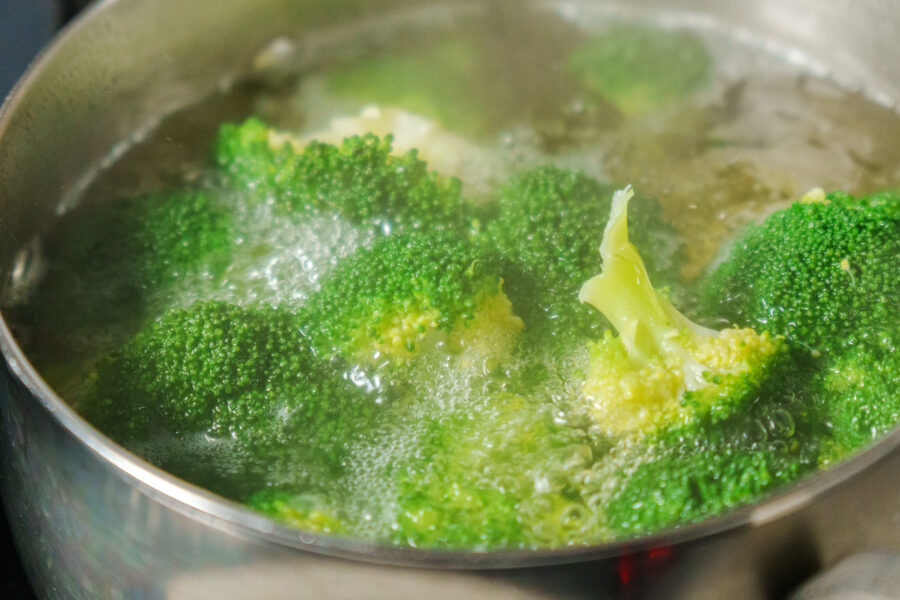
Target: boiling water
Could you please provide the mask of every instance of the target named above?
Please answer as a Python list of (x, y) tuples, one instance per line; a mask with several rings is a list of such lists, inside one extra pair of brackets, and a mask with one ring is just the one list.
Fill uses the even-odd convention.
[[(900, 184), (900, 119), (893, 112), (754, 45), (735, 41), (728, 30), (708, 27), (696, 32), (714, 56), (713, 82), (690, 100), (644, 116), (588, 115), (577, 94), (559, 84), (559, 65), (577, 36), (608, 25), (600, 16), (561, 10), (558, 21), (524, 12), (465, 16), (410, 30), (403, 19), (376, 28), (327, 32), (298, 44), (279, 40), (257, 58), (257, 70), (247, 80), (167, 119), (98, 176), (84, 194), (78, 211), (102, 210), (107, 201), (186, 181), (203, 182), (236, 215), (238, 252), (221, 283), (201, 274), (154, 302), (161, 307), (186, 306), (203, 299), (300, 307), (340, 259), (373, 242), (373, 235), (335, 217), (319, 216), (299, 223), (264, 204), (252, 208), (233, 192), (221, 191), (207, 157), (218, 125), (254, 114), (301, 137), (356, 127), (391, 129), (400, 145), (418, 146), (436, 169), (461, 178), (467, 195), (486, 201), (510, 173), (547, 163), (581, 170), (602, 180), (633, 184), (638, 191), (657, 196), (689, 252), (683, 275), (693, 279), (710, 263), (730, 234), (815, 187), (864, 193)], [(485, 451), (470, 454), (471, 488), (518, 496), (522, 515), (554, 514), (567, 525), (569, 543), (597, 542), (609, 536), (600, 508), (622, 479), (654, 452), (627, 442), (612, 442), (569, 410), (579, 395), (586, 355), (583, 347), (561, 353), (519, 352), (498, 370), (477, 363), (466, 368), (437, 356), (421, 357), (413, 396), (392, 409), (390, 423), (371, 440), (352, 449), (342, 483), (342, 507), (357, 536), (384, 539), (398, 521), (397, 489), (382, 473), (427, 449), (427, 430), (432, 423), (460, 422), (465, 444)], [(335, 67), (384, 45), (414, 52), (430, 38), (453, 34), (458, 26), (498, 55), (507, 88), (490, 93), (497, 114), (517, 114), (522, 93), (534, 96), (528, 118), (512, 120), (494, 133), (472, 136), (454, 133), (409, 115), (375, 111), (331, 97), (323, 81)], [(111, 326), (95, 335), (56, 333), (48, 337), (21, 321), (17, 330), (45, 375), (76, 407), (93, 360), (131, 335), (135, 326)], [(189, 440), (165, 434), (134, 449), (156, 464), (171, 464), (188, 442), (227, 472), (230, 445), (198, 436)], [(536, 360), (544, 364), (545, 376), (526, 393), (525, 403), (513, 410), (498, 400)], [(551, 421), (561, 433), (525, 454), (513, 442), (522, 430)], [(264, 485), (289, 488), (295, 476), (289, 465), (271, 468)], [(530, 544), (554, 543), (537, 529)], [(32, 249), (34, 272), (41, 271), (40, 248)], [(31, 271), (18, 277), (23, 286), (38, 279)], [(470, 82), (474, 86), (497, 85), (488, 79)], [(27, 293), (17, 293), (8, 302), (20, 303)], [(560, 497), (565, 497), (566, 506), (547, 506)], [(210, 486), (228, 495), (228, 484)]]

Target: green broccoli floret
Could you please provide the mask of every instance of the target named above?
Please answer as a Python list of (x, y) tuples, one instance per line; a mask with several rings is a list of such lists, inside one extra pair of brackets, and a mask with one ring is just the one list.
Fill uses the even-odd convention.
[(132, 340), (100, 361), (81, 406), (82, 413), (97, 427), (130, 448), (157, 438), (171, 437), (183, 441), (181, 456), (165, 466), (184, 476), (184, 471), (209, 469), (208, 458), (198, 468), (195, 462), (217, 444), (228, 448), (227, 459), (248, 469), (269, 469), (281, 454), (299, 471), (332, 473), (339, 472), (348, 447), (360, 438), (383, 403), (376, 394), (366, 392), (332, 372), (317, 359), (301, 334), (301, 318), (287, 310), (268, 307), (245, 308), (211, 300), (171, 311), (142, 329)]
[(900, 405), (896, 400), (897, 368), (893, 350), (898, 328), (895, 303), (900, 287), (895, 273), (900, 265), (900, 193), (883, 192), (857, 198), (841, 193), (826, 194), (815, 189), (797, 203), (768, 217), (762, 224), (749, 226), (734, 244), (723, 262), (714, 269), (703, 286), (700, 304), (704, 313), (721, 316), (736, 324), (763, 327), (822, 358), (811, 386), (816, 391), (820, 417), (829, 428), (823, 436), (827, 443), (820, 460), (825, 464), (837, 460), (889, 430), (900, 418)]
[(689, 33), (633, 24), (620, 24), (585, 42), (570, 55), (567, 66), (570, 72), (590, 91), (615, 105), (623, 112), (630, 115), (645, 113), (682, 99), (703, 86), (710, 78), (712, 59), (701, 40)]
[(391, 466), (387, 474), (397, 488), (397, 514), (389, 535), (396, 544), (430, 547), (482, 549), (541, 547), (581, 543), (600, 538), (597, 514), (588, 510), (577, 489), (576, 474), (583, 473), (592, 456), (578, 430), (556, 424), (548, 407), (512, 394), (500, 393), (485, 398), (467, 401), (453, 413), (444, 412), (427, 420), (416, 450)]
[(258, 198), (273, 202), (279, 209), (303, 215), (315, 212), (339, 215), (353, 223), (372, 227), (386, 234), (414, 230), (465, 229), (466, 225), (460, 182), (454, 178), (444, 178), (430, 171), (414, 149), (401, 156), (392, 155), (392, 136), (381, 138), (372, 134), (348, 137), (338, 146), (314, 141), (300, 148), (290, 136), (269, 127), (253, 117), (240, 125), (226, 124), (221, 126), (215, 152), (217, 163), (228, 175), (233, 185), (251, 192)]
[(474, 245), (451, 234), (438, 232), (388, 236), (378, 239), (371, 249), (361, 248), (337, 265), (320, 290), (310, 297), (305, 309), (308, 317), (304, 332), (320, 354), (326, 357), (341, 356), (348, 360), (369, 363), (385, 358), (404, 360), (417, 354), (422, 347), (442, 343), (450, 352), (470, 352), (485, 358), (504, 356), (522, 326), (521, 320), (512, 313), (511, 305), (501, 288), (502, 282), (498, 266)]
[(790, 208), (771, 214), (761, 225), (750, 225), (733, 246), (725, 260), (712, 273), (703, 287), (700, 304), (702, 313), (723, 317), (736, 325), (761, 328), (820, 353), (827, 353), (869, 338), (876, 339), (885, 331), (895, 327), (900, 285), (897, 271), (900, 266), (900, 193), (885, 192), (857, 198), (838, 193), (827, 195), (816, 189)]
[(894, 336), (884, 335), (878, 339), (852, 346), (830, 358), (817, 377), (815, 385), (821, 396), (827, 421), (834, 443), (829, 461), (837, 460), (886, 433), (900, 422), (900, 358)]
[(127, 198), (98, 207), (89, 206), (77, 210), (62, 219), (56, 231), (48, 237), (46, 248), (48, 270), (32, 306), (40, 313), (38, 323), (52, 323), (57, 330), (76, 331), (86, 327), (109, 328), (111, 323), (139, 319), (153, 313), (164, 300), (173, 287), (191, 278), (215, 278), (222, 274), (230, 262), (234, 242), (232, 214), (206, 193), (186, 190)]
[(810, 368), (798, 356), (792, 361), (781, 361), (761, 384), (755, 396), (741, 398), (740, 406), (721, 413), (696, 414), (692, 421), (669, 423), (645, 435), (640, 446), (647, 455), (636, 459), (637, 467), (621, 474), (612, 494), (603, 504), (607, 526), (614, 535), (629, 537), (692, 523), (754, 501), (819, 468), (829, 445), (819, 406), (807, 390)]
[(496, 129), (497, 121), (502, 117), (485, 96), (486, 86), (473, 85), (479, 78), (480, 66), (484, 61), (473, 42), (464, 38), (444, 39), (419, 51), (392, 51), (368, 56), (331, 71), (328, 76), (327, 86), (336, 96), (351, 99), (357, 102), (398, 108), (433, 119), (448, 129), (476, 135)]
[[(496, 250), (508, 263), (506, 288), (518, 314), (522, 315), (528, 329), (564, 338), (574, 334), (595, 339), (603, 329), (603, 322), (595, 317), (597, 312), (578, 303), (577, 293), (582, 283), (595, 272), (598, 264), (597, 245), (598, 233), (608, 219), (613, 187), (599, 182), (579, 172), (544, 166), (516, 176), (501, 190), (497, 205), (498, 217), (487, 226), (483, 239), (485, 245)], [(679, 248), (675, 231), (663, 221), (659, 204), (652, 198), (637, 198), (640, 205), (633, 227), (636, 243), (646, 253), (650, 272), (665, 283), (677, 284)]]
[(640, 465), (624, 482), (605, 506), (605, 515), (610, 529), (620, 536), (634, 536), (654, 532), (672, 526), (688, 524), (758, 499), (763, 494), (795, 480), (808, 466), (784, 453), (777, 454), (769, 451), (724, 446), (698, 449), (671, 451), (663, 456)]

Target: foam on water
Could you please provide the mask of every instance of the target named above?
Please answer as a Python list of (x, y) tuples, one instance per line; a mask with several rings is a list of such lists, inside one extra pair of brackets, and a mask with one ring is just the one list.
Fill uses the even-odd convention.
[(237, 227), (233, 260), (222, 278), (212, 278), (205, 274), (180, 286), (175, 305), (185, 307), (199, 300), (219, 300), (241, 305), (265, 303), (275, 306), (301, 306), (308, 295), (319, 288), (323, 279), (338, 262), (359, 248), (370, 246), (376, 236), (375, 232), (354, 226), (337, 215), (292, 215), (274, 209), (273, 204), (252, 202), (238, 196), (227, 199), (226, 204), (232, 209)]
[[(347, 474), (342, 484), (344, 506), (354, 535), (374, 540), (385, 539), (385, 532), (403, 533), (407, 507), (399, 481), (409, 477), (426, 489), (459, 487), (485, 494), (516, 498), (516, 510), (523, 521), (535, 525), (518, 547), (536, 547), (559, 542), (559, 531), (566, 530), (569, 544), (597, 541), (609, 537), (599, 508), (613, 490), (625, 464), (636, 462), (637, 454), (633, 446), (613, 441), (594, 431), (564, 408), (577, 401), (578, 374), (587, 355), (581, 348), (554, 358), (540, 357), (549, 374), (546, 382), (522, 396), (510, 393), (516, 374), (524, 374), (537, 357), (522, 347), (505, 363), (489, 374), (476, 365), (467, 370), (439, 355), (421, 357), (421, 363), (410, 368), (419, 375), (408, 394), (385, 415), (385, 426), (351, 451)], [(454, 431), (455, 445), (435, 446), (434, 428)], [(546, 432), (545, 438), (526, 442), (529, 432)], [(397, 543), (415, 545), (415, 539), (396, 539)], [(460, 478), (455, 482), (444, 479), (447, 475)], [(397, 475), (396, 468), (412, 470)], [(459, 471), (452, 470), (458, 460)]]

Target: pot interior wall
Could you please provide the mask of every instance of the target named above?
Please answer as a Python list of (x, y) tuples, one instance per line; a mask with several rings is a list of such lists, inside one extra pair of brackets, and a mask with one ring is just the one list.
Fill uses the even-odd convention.
[[(0, 126), (0, 294), (28, 258), (28, 242), (47, 228), (61, 208), (70, 203), (102, 162), (115, 155), (116, 148), (166, 115), (205, 96), (249, 67), (254, 54), (276, 36), (296, 37), (326, 25), (363, 18), (386, 7), (401, 9), (426, 3), (403, 1), (355, 2), (348, 0), (297, 2), (293, 0), (206, 0), (188, 3), (181, 0), (140, 0), (102, 3), (71, 28), (24, 81), (20, 90), (6, 103)], [(889, 104), (900, 96), (900, 46), (895, 41), (900, 30), (900, 15), (890, 2), (856, 2), (851, 10), (843, 3), (768, 0), (752, 3), (688, 0), (676, 3), (659, 0), (644, 0), (625, 4), (603, 3), (613, 12), (661, 11), (676, 18), (739, 24), (738, 33), (758, 32), (774, 43), (801, 50), (830, 69), (828, 74)], [(514, 0), (485, 1), (502, 9), (520, 10), (521, 3)], [(574, 11), (593, 2), (570, 1), (559, 4), (559, 10)], [(57, 400), (42, 396), (41, 401), (51, 408)]]

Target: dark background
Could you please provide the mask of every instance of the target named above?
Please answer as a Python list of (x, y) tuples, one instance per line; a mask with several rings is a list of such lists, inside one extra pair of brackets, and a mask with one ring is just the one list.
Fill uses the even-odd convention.
[[(0, 99), (5, 98), (33, 58), (49, 41), (53, 34), (80, 10), (89, 0), (0, 0)], [(35, 596), (31, 590), (13, 546), (5, 513), (0, 511), (0, 598), (15, 600), (34, 600)], [(5, 398), (0, 397), (0, 402), (5, 402)], [(0, 395), (6, 392), (0, 388)]]

